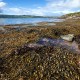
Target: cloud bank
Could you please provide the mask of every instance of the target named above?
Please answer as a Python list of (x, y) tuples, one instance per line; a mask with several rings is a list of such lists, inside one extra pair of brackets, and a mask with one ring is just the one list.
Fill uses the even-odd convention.
[[(8, 8), (3, 9), (6, 10), (4, 11), (10, 14), (14, 14), (21, 15), (25, 14), (26, 15), (42, 15), (40, 16), (47, 15), (59, 15), (66, 14), (72, 12), (80, 11), (80, 0), (55, 0), (57, 1), (51, 0), (46, 0), (46, 5), (42, 6), (44, 7), (39, 6), (34, 9), (30, 8), (29, 9), (22, 7), (13, 7), (6, 9)], [(1, 0), (0, 1), (0, 8), (4, 8), (2, 7), (6, 6), (7, 3), (6, 3)]]
[(3, 10), (3, 9), (6, 5), (6, 3), (1, 0), (0, 1), (0, 14)]

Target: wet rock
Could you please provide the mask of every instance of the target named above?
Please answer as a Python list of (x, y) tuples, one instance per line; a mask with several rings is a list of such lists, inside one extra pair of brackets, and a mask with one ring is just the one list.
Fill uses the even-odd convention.
[(28, 31), (26, 32), (28, 33), (39, 32), (38, 30), (32, 29)]
[(4, 61), (1, 57), (0, 60), (0, 65), (2, 65)]
[(80, 48), (80, 43), (78, 46), (79, 50)]
[(61, 29), (57, 28), (58, 29), (53, 29), (53, 34), (56, 36), (58, 36), (69, 33), (69, 31), (65, 29)]
[(56, 36), (60, 36), (62, 33), (63, 32), (59, 29), (53, 29), (53, 34)]
[(29, 43), (31, 44), (26, 44), (13, 51), (12, 52), (10, 55), (10, 56), (17, 55), (22, 55), (28, 51), (31, 51), (41, 47), (43, 47), (43, 45), (35, 43)]
[(5, 73), (6, 69), (7, 68), (3, 66), (5, 63), (5, 59), (1, 58), (0, 59), (0, 73)]
[(80, 43), (80, 35), (76, 35), (74, 39), (79, 45)]
[(28, 51), (31, 51), (33, 49), (27, 46), (29, 45), (25, 45), (23, 46), (22, 46), (19, 48), (13, 51), (12, 52), (11, 54), (12, 56), (16, 54), (17, 55), (22, 55)]
[(74, 35), (75, 34), (70, 34), (66, 35), (61, 35), (60, 37), (65, 40), (69, 41), (73, 41)]

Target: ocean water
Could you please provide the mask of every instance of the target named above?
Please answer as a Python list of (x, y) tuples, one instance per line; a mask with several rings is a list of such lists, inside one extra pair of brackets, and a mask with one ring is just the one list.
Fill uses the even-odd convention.
[(63, 21), (63, 19), (59, 19), (49, 18), (0, 18), (0, 25), (5, 25), (18, 24), (29, 24), (41, 22), (59, 22)]

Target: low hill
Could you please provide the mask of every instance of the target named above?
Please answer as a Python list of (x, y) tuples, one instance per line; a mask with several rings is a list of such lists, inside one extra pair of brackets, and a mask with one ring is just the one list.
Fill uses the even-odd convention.
[(1, 18), (28, 18), (37, 17), (41, 17), (43, 16), (39, 16), (27, 15), (5, 15), (1, 14), (0, 17)]
[(61, 18), (73, 19), (80, 19), (80, 12), (74, 12), (76, 13), (72, 13), (61, 16)]
[(0, 18), (56, 18), (58, 17), (50, 16), (41, 16), (29, 15), (6, 15), (0, 14)]

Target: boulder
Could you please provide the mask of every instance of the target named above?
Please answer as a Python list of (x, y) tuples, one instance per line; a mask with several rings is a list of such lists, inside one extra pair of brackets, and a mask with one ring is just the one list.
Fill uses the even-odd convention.
[(61, 35), (60, 37), (65, 40), (69, 41), (73, 41), (74, 35), (75, 34), (70, 34), (66, 35)]

